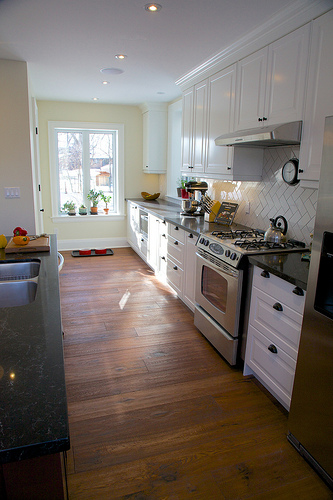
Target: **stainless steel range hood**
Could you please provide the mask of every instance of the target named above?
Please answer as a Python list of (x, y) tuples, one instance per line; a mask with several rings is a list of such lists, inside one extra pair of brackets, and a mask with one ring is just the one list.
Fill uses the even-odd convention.
[(240, 146), (264, 148), (270, 147), (294, 145), (299, 145), (301, 141), (302, 121), (294, 122), (269, 126), (256, 129), (250, 129), (232, 133), (222, 135), (215, 139), (215, 144), (219, 146)]

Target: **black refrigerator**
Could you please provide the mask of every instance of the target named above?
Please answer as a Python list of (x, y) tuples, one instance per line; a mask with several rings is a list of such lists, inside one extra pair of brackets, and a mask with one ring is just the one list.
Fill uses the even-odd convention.
[(288, 423), (288, 439), (295, 447), (323, 478), (332, 489), (333, 485), (333, 116), (326, 118), (322, 161), (318, 194), (318, 198), (305, 307), (295, 377)]

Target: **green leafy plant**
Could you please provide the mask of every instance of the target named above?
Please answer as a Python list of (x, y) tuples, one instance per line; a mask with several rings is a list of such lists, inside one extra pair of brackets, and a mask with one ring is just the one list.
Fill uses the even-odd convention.
[(177, 187), (185, 189), (185, 183), (187, 182), (185, 178), (184, 180), (182, 177), (179, 177), (177, 181)]
[(88, 208), (83, 204), (81, 204), (79, 208), (83, 210)]
[(74, 202), (72, 201), (68, 201), (65, 203), (64, 204), (62, 208), (62, 211), (66, 211), (67, 212), (71, 210), (75, 210), (76, 208), (76, 206)]
[(105, 202), (106, 208), (108, 208), (108, 203), (111, 201), (112, 197), (111, 195), (107, 195), (102, 191), (100, 191), (100, 195), (101, 199)]
[(93, 208), (98, 206), (99, 196), (100, 198), (100, 192), (95, 191), (92, 189), (91, 189), (88, 194), (87, 197), (92, 203)]

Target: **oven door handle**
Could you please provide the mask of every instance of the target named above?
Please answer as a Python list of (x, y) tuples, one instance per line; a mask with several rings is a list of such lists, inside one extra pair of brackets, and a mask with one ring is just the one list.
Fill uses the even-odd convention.
[(207, 259), (201, 255), (197, 252), (196, 253), (196, 257), (200, 259), (202, 263), (205, 263), (205, 265), (212, 268), (222, 274), (237, 278), (239, 275), (239, 271), (233, 268), (232, 268), (227, 264), (222, 261), (220, 262), (223, 262), (223, 268), (217, 265), (209, 259)]

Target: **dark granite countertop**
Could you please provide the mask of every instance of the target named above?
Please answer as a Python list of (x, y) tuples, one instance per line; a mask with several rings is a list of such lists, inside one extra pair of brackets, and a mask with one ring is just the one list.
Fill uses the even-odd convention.
[(255, 265), (305, 290), (307, 289), (307, 282), (309, 267), (309, 262), (302, 260), (302, 252), (293, 252), (291, 253), (270, 254), (249, 256), (249, 262), (253, 265)]
[[(140, 199), (129, 199), (128, 201), (135, 203), (149, 212), (171, 223), (182, 227), (185, 231), (194, 233), (198, 235), (201, 233), (207, 233), (216, 230), (221, 230), (222, 227), (227, 227), (216, 223), (210, 223), (205, 220), (204, 216), (185, 216), (181, 215), (181, 203), (171, 202), (166, 200), (160, 199), (149, 201), (145, 200), (138, 198)], [(241, 224), (233, 223), (231, 229), (244, 228)]]
[(0, 260), (10, 260), (21, 261), (27, 259), (39, 259), (41, 263), (38, 281), (36, 299), (28, 305), (0, 308), (0, 394), (0, 464), (62, 451), (70, 449), (64, 367), (59, 287), (58, 262), (56, 236), (51, 234), (51, 252), (19, 254), (5, 254), (4, 250), (0, 250)]
[[(305, 290), (307, 286), (307, 279), (309, 267), (309, 262), (300, 260), (302, 253), (296, 252), (285, 254), (272, 254), (249, 256), (249, 260), (251, 264), (256, 265)], [(133, 202), (144, 208), (149, 212), (163, 218), (167, 221), (180, 226), (187, 231), (197, 234), (210, 232), (216, 230), (222, 230), (220, 224), (206, 222), (203, 216), (180, 216), (181, 204), (161, 199), (149, 201), (140, 198), (136, 199), (128, 199)], [(233, 223), (231, 229), (243, 228), (242, 224)]]

